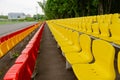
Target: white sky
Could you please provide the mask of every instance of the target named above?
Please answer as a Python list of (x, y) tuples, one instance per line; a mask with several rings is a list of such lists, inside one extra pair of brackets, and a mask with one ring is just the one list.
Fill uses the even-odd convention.
[(43, 14), (42, 10), (39, 6), (37, 2), (38, 1), (43, 2), (43, 0), (0, 0), (0, 15), (8, 15), (8, 13), (13, 12), (21, 12), (26, 14), (30, 14), (32, 16), (37, 13), (42, 14)]

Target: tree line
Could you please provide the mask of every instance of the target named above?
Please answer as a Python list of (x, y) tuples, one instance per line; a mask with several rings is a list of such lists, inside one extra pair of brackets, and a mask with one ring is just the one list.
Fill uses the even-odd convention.
[(40, 2), (38, 2), (38, 3), (43, 10), (45, 14), (47, 20), (48, 19), (53, 19), (68, 18), (75, 17), (88, 16), (95, 15), (106, 14), (115, 13), (119, 13), (120, 11), (120, 0), (47, 0), (45, 4), (44, 4)]

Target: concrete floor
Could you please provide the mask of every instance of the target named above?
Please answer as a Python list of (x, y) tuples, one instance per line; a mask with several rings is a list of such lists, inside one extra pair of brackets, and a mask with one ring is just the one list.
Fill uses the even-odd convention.
[(38, 57), (37, 64), (37, 70), (38, 74), (36, 75), (35, 80), (77, 80), (72, 70), (73, 69), (67, 70), (65, 64), (66, 66), (65, 59), (62, 55), (60, 49), (57, 48), (57, 46), (56, 42), (52, 36), (50, 31), (47, 25), (45, 25), (43, 32), (41, 44), (40, 51), (40, 53)]

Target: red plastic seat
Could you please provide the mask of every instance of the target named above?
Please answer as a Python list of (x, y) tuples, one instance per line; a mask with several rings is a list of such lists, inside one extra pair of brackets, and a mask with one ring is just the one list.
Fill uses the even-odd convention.
[(28, 65), (29, 61), (29, 56), (25, 54), (21, 54), (17, 59), (15, 62), (15, 64), (22, 64), (23, 66), (21, 70), (22, 72), (22, 78), (24, 78), (20, 80), (31, 80), (31, 77), (32, 73)]
[(4, 77), (4, 80), (24, 80), (23, 75), (24, 71), (22, 70), (23, 68), (23, 64), (14, 64), (8, 71)]
[(22, 54), (24, 54), (28, 55), (28, 60), (27, 65), (28, 67), (27, 68), (29, 72), (30, 76), (32, 76), (32, 72), (33, 73), (36, 60), (37, 57), (35, 52), (34, 52), (33, 48), (25, 48), (22, 52)]

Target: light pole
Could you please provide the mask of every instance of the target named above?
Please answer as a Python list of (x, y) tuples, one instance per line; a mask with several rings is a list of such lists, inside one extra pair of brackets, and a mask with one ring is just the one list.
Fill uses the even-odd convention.
[(36, 5), (36, 20), (38, 20), (38, 7)]

